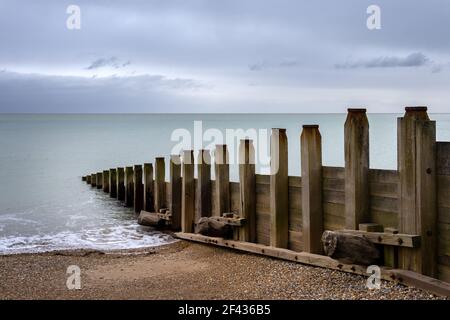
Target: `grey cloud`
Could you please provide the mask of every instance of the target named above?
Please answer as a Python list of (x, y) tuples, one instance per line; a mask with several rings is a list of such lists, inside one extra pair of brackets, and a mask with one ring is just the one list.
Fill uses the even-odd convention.
[(267, 61), (262, 61), (252, 64), (248, 66), (250, 71), (261, 71), (267, 69), (268, 69), (291, 68), (299, 65), (299, 61), (292, 59), (283, 59), (280, 61), (271, 62)]
[(334, 66), (338, 69), (344, 69), (367, 68), (384, 68), (407, 67), (418, 67), (423, 66), (429, 63), (430, 59), (422, 53), (418, 52), (416, 53), (412, 53), (405, 57), (387, 56), (383, 57), (379, 57), (368, 60), (364, 60), (356, 62), (347, 62), (343, 64), (337, 64)]
[(113, 56), (109, 58), (100, 58), (93, 61), (86, 69), (88, 70), (92, 70), (104, 67), (111, 67), (117, 69), (125, 67), (131, 64), (129, 60), (125, 62), (122, 62), (116, 57)]

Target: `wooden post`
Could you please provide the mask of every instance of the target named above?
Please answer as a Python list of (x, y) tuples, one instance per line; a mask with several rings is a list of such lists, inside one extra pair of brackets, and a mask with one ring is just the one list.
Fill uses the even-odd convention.
[(275, 247), (284, 248), (288, 248), (288, 216), (289, 212), (288, 197), (288, 145), (286, 133), (286, 129), (272, 129), (271, 140), (271, 163), (270, 186), (270, 209), (271, 213), (270, 238), (270, 245)]
[(154, 207), (153, 202), (154, 196), (153, 191), (154, 193), (153, 171), (153, 165), (150, 163), (145, 163), (144, 166), (144, 204), (143, 206), (145, 211), (152, 212), (154, 211)]
[(82, 176), (82, 181), (85, 182), (86, 182), (87, 179), (86, 176)]
[(228, 213), (230, 210), (230, 201), (229, 178), (229, 157), (227, 147), (226, 145), (216, 145), (215, 154), (215, 180), (216, 200), (218, 211), (218, 216), (222, 216), (223, 213)]
[(321, 136), (318, 125), (304, 125), (301, 137), (301, 163), (302, 181), (302, 219), (303, 241), (303, 251), (312, 253), (321, 254), (323, 250), (321, 239), (323, 231), (322, 180), (322, 147)]
[(87, 175), (86, 178), (86, 182), (87, 184), (91, 184), (91, 175)]
[(181, 230), (182, 208), (182, 190), (181, 167), (181, 159), (179, 155), (172, 155), (170, 163), (170, 184), (171, 192), (170, 207), (169, 209), (171, 213), (172, 217), (172, 229), (176, 231)]
[(96, 175), (96, 181), (97, 189), (102, 189), (103, 183), (103, 174), (102, 172), (98, 172)]
[(155, 211), (158, 212), (163, 208), (165, 207), (164, 202), (165, 204), (165, 158), (163, 157), (159, 157), (155, 159), (155, 177), (154, 196), (155, 194), (154, 203)]
[(345, 221), (346, 229), (354, 230), (358, 230), (359, 224), (369, 222), (369, 171), (369, 125), (366, 113), (366, 109), (348, 109), (348, 113), (345, 125), (344, 143), (345, 145)]
[(195, 218), (195, 223), (202, 217), (209, 217), (212, 215), (211, 194), (211, 159), (209, 150), (199, 150), (198, 156), (197, 171), (198, 178), (197, 181), (197, 190), (196, 188), (197, 196), (196, 194), (197, 203), (196, 207), (197, 207)]
[(195, 197), (194, 174), (194, 158), (192, 150), (184, 150), (183, 153), (182, 176), (182, 217), (181, 221), (182, 225), (182, 232), (187, 233), (192, 233), (193, 231), (194, 220), (195, 204)]
[(125, 204), (128, 208), (133, 206), (134, 194), (133, 172), (133, 167), (130, 166), (125, 168)]
[(121, 201), (124, 201), (125, 199), (125, 182), (124, 168), (122, 167), (118, 167), (117, 170), (117, 199)]
[(92, 187), (96, 187), (97, 176), (96, 173), (92, 173), (94, 174), (91, 174), (91, 185)]
[(143, 208), (143, 188), (142, 177), (143, 179), (142, 172), (142, 165), (135, 165), (134, 168), (133, 183), (134, 181), (134, 192), (133, 190), (134, 198), (133, 202), (134, 204), (134, 209), (135, 213), (140, 213)]
[(116, 198), (117, 196), (117, 173), (116, 169), (112, 168), (109, 171), (109, 189), (110, 197), (112, 198)]
[[(384, 265), (388, 267), (395, 268), (399, 267), (398, 266), (398, 248), (394, 246), (384, 246)], [(387, 233), (394, 234), (398, 234), (398, 229), (392, 228), (384, 228), (384, 232)]]
[(239, 152), (239, 165), (240, 209), (240, 216), (246, 219), (244, 226), (240, 227), (239, 240), (249, 242), (256, 242), (256, 186), (255, 163), (255, 151), (252, 140), (246, 139), (240, 141)]
[(103, 179), (103, 191), (107, 193), (109, 193), (109, 170), (104, 170), (102, 175)]
[(399, 233), (416, 234), (421, 236), (421, 248), (399, 248), (399, 267), (434, 277), (437, 275), (437, 202), (436, 193), (437, 189), (436, 166), (436, 123), (429, 120), (426, 107), (407, 107), (404, 117), (398, 119), (398, 167), (400, 178), (400, 210)]

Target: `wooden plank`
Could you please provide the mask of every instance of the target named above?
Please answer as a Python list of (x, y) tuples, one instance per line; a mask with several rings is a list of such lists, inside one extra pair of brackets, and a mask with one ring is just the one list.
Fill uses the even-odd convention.
[(133, 175), (133, 184), (134, 189), (133, 194), (134, 198), (133, 202), (135, 213), (140, 213), (143, 208), (143, 176), (142, 165), (136, 165), (134, 166)]
[(339, 230), (345, 228), (345, 217), (342, 217), (324, 214), (324, 230), (332, 230), (330, 231)]
[(109, 193), (111, 198), (116, 198), (117, 196), (117, 173), (116, 169), (112, 168), (109, 171)]
[(379, 211), (375, 210), (372, 209), (370, 213), (371, 215), (371, 220), (375, 223), (383, 225), (386, 229), (386, 227), (398, 228), (398, 213), (396, 212)]
[(445, 207), (441, 206), (439, 207), (438, 208), (438, 222), (441, 223), (450, 223), (450, 207)]
[(104, 170), (102, 176), (103, 181), (102, 184), (102, 188), (105, 193), (109, 193), (109, 170)]
[(322, 169), (322, 174), (323, 178), (338, 179), (345, 179), (345, 168), (341, 167), (335, 167), (327, 166), (323, 166)]
[(156, 157), (155, 160), (155, 171), (154, 194), (154, 207), (156, 212), (165, 207), (165, 201), (166, 197), (165, 192), (165, 157)]
[(143, 180), (144, 186), (144, 210), (149, 211), (153, 211), (154, 209), (154, 191), (153, 170), (153, 164), (151, 163), (145, 163), (144, 166), (144, 170), (143, 174), (144, 176)]
[(272, 129), (271, 140), (271, 165), (270, 188), (270, 208), (271, 212), (270, 225), (270, 240), (271, 246), (282, 248), (288, 248), (288, 200), (288, 147), (286, 129), (274, 128), (276, 129)]
[(301, 188), (302, 186), (302, 178), (297, 176), (289, 176), (288, 179), (288, 184), (289, 188)]
[(239, 148), (239, 174), (240, 206), (240, 216), (247, 221), (239, 230), (239, 240), (249, 242), (256, 242), (256, 188), (255, 165), (255, 151), (252, 140), (246, 139), (245, 140), (241, 140)]
[(325, 215), (331, 215), (341, 217), (344, 219), (345, 219), (345, 207), (343, 204), (339, 204), (324, 202), (323, 205), (323, 210)]
[(379, 224), (373, 223), (360, 223), (358, 229), (358, 230), (368, 232), (383, 232), (383, 226)]
[(433, 278), (410, 271), (404, 270), (395, 269), (390, 271), (392, 277), (396, 279), (400, 283), (427, 291), (431, 292), (437, 295), (446, 297), (450, 297), (450, 284), (446, 282)]
[(230, 211), (230, 205), (229, 174), (229, 156), (228, 151), (226, 145), (216, 145), (214, 156), (215, 156), (215, 184), (216, 190), (215, 195), (215, 199), (217, 206), (217, 213), (220, 217), (222, 214)]
[(171, 226), (173, 230), (181, 230), (182, 210), (182, 189), (181, 166), (181, 157), (178, 155), (171, 155), (169, 171), (170, 171), (170, 198), (169, 209), (172, 215), (172, 226)]
[(437, 142), (437, 153), (436, 157), (437, 173), (439, 175), (445, 175), (450, 176), (450, 142)]
[(212, 215), (211, 194), (211, 158), (209, 150), (201, 149), (198, 154), (197, 169), (196, 199), (196, 210), (195, 221), (198, 221), (202, 217), (209, 217)]
[(96, 177), (96, 183), (97, 189), (102, 189), (103, 183), (103, 173), (101, 172), (97, 172)]
[(421, 235), (422, 247), (413, 250), (405, 249), (399, 250), (399, 264), (401, 268), (414, 271), (435, 277), (437, 273), (436, 240), (436, 222), (437, 218), (436, 197), (436, 143), (435, 122), (429, 120), (426, 107), (417, 107), (415, 108), (406, 108), (406, 112), (403, 118), (399, 118), (398, 125), (398, 151), (400, 179), (400, 210), (399, 231), (404, 233)]
[(194, 228), (195, 197), (194, 174), (194, 158), (192, 150), (183, 150), (182, 177), (182, 213), (181, 226), (183, 232), (192, 232)]
[(91, 175), (87, 175), (86, 178), (86, 183), (90, 185), (91, 183)]
[(438, 196), (438, 206), (445, 207), (449, 207), (450, 209), (450, 176), (440, 175), (437, 176)]
[[(384, 246), (384, 265), (388, 267), (395, 268), (399, 267), (398, 266), (398, 250), (396, 247), (392, 246)], [(398, 234), (398, 229), (394, 228), (385, 228), (383, 232), (393, 234)]]
[(302, 222), (303, 244), (303, 250), (307, 252), (319, 254), (323, 252), (323, 246), (321, 240), (323, 229), (322, 184), (322, 148), (321, 135), (319, 131), (319, 126), (303, 126), (301, 137), (301, 157), (302, 179)]
[(133, 206), (134, 194), (133, 172), (133, 167), (129, 166), (128, 165), (125, 169), (124, 183), (125, 185), (125, 204), (128, 208)]
[(121, 201), (124, 201), (125, 199), (125, 177), (124, 168), (122, 167), (118, 167), (117, 170), (117, 199)]
[(344, 192), (345, 190), (345, 180), (343, 179), (338, 179), (324, 178), (322, 182), (323, 190), (332, 191)]
[(323, 202), (333, 203), (336, 204), (340, 204), (345, 205), (345, 194), (344, 192), (336, 191), (324, 190), (322, 194), (323, 196)]
[(347, 120), (346, 118), (344, 133), (345, 155), (345, 220), (347, 229), (358, 229), (358, 225), (361, 223), (369, 222), (369, 125), (366, 113), (366, 109), (348, 109)]
[(372, 182), (370, 182), (370, 183), (370, 195), (371, 197), (376, 196), (390, 198), (398, 199), (399, 197), (399, 184), (397, 183)]
[(270, 175), (266, 175), (256, 174), (256, 184), (269, 185), (270, 185)]
[(395, 198), (390, 198), (378, 196), (371, 196), (370, 199), (371, 203), (370, 208), (372, 210), (388, 212), (399, 212), (399, 200)]
[(372, 183), (383, 183), (394, 184), (398, 184), (400, 180), (399, 176), (399, 172), (396, 170), (371, 169), (370, 169), (369, 172), (369, 181)]
[(91, 185), (92, 187), (96, 187), (96, 180), (97, 178), (96, 173), (92, 173), (94, 174), (91, 174)]
[(413, 248), (418, 248), (421, 244), (421, 236), (417, 235), (403, 234), (398, 233), (398, 234), (389, 233), (381, 232), (368, 232), (357, 230), (340, 230), (340, 232), (353, 234), (360, 235), (377, 244), (389, 245), (393, 246)]

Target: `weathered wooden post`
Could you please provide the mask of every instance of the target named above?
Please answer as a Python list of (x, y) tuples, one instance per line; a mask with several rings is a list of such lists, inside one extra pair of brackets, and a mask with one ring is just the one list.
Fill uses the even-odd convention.
[(165, 207), (164, 202), (165, 204), (165, 158), (163, 157), (159, 157), (155, 159), (155, 175), (154, 198), (154, 203), (155, 211), (158, 212)]
[(116, 169), (112, 168), (109, 171), (109, 189), (110, 197), (112, 198), (116, 198), (117, 196), (117, 173)]
[(274, 128), (276, 129), (272, 129), (271, 140), (271, 145), (270, 149), (271, 153), (270, 195), (270, 209), (271, 213), (270, 217), (270, 245), (275, 247), (284, 248), (288, 248), (288, 215), (289, 211), (288, 200), (288, 145), (286, 133), (286, 129)]
[(140, 213), (143, 208), (143, 183), (142, 177), (143, 179), (142, 165), (135, 165), (134, 168), (133, 183), (134, 181), (134, 192), (133, 190), (134, 198), (133, 202), (134, 204), (134, 209), (135, 213)]
[(171, 213), (172, 217), (172, 229), (176, 231), (181, 230), (182, 208), (182, 189), (181, 166), (181, 159), (179, 155), (172, 155), (170, 163), (170, 186), (171, 192), (170, 207), (169, 209)]
[(87, 184), (91, 184), (91, 175), (87, 175), (86, 178), (86, 182)]
[(407, 107), (404, 117), (398, 119), (398, 167), (400, 178), (400, 210), (399, 233), (416, 234), (421, 236), (421, 244), (419, 248), (399, 248), (399, 267), (405, 269), (412, 270), (435, 278), (437, 274), (437, 228), (436, 167), (436, 126), (435, 121), (430, 121), (426, 107)]
[(124, 201), (125, 199), (125, 181), (124, 168), (122, 167), (118, 167), (117, 170), (117, 199), (121, 201)]
[(153, 171), (153, 165), (150, 163), (145, 163), (144, 166), (144, 210), (150, 212), (154, 211), (153, 201), (154, 197), (153, 192), (154, 192)]
[(209, 217), (212, 215), (211, 196), (211, 159), (209, 150), (199, 150), (198, 156), (197, 167), (197, 176), (198, 174), (196, 194), (197, 204), (197, 209), (195, 217), (195, 222), (199, 220), (202, 217)]
[(134, 194), (133, 170), (133, 167), (129, 166), (128, 165), (125, 169), (125, 204), (128, 208), (133, 206)]
[(86, 176), (82, 176), (82, 180), (84, 183), (87, 179)]
[(241, 217), (246, 219), (244, 226), (240, 227), (239, 232), (239, 238), (241, 241), (252, 242), (256, 242), (256, 186), (255, 163), (255, 151), (252, 140), (246, 139), (240, 141), (239, 152), (239, 165), (240, 209), (240, 213)]
[(194, 158), (192, 150), (183, 150), (182, 177), (182, 232), (191, 233), (193, 232), (194, 219), (195, 203), (195, 196), (194, 173)]
[(321, 254), (323, 250), (321, 239), (323, 231), (322, 181), (322, 147), (321, 136), (318, 125), (304, 125), (301, 137), (301, 151), (302, 193), (302, 219), (303, 241), (303, 251), (313, 253)]
[(216, 145), (215, 154), (214, 152), (215, 160), (215, 192), (216, 202), (218, 210), (218, 216), (222, 216), (223, 213), (228, 213), (230, 210), (230, 200), (229, 177), (229, 157), (227, 147), (227, 145)]
[(345, 145), (345, 224), (347, 229), (358, 230), (359, 224), (369, 222), (369, 128), (369, 123), (366, 114), (366, 109), (348, 109), (348, 113), (345, 125), (344, 143)]
[(94, 173), (92, 174), (91, 175), (91, 185), (92, 187), (96, 187), (97, 175), (98, 174)]
[(102, 172), (98, 172), (96, 175), (96, 181), (97, 189), (102, 189), (103, 183), (103, 174)]
[(107, 193), (109, 193), (109, 170), (104, 170), (102, 175), (103, 179), (103, 191)]

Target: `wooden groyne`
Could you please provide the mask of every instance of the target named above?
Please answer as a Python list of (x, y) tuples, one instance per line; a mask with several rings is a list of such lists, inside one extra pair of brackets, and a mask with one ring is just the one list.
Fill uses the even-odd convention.
[[(450, 142), (436, 142), (436, 123), (429, 118), (426, 107), (407, 107), (403, 117), (398, 118), (398, 170), (370, 169), (369, 136), (369, 124), (365, 109), (349, 109), (344, 129), (345, 167), (322, 166), (322, 141), (319, 125), (304, 125), (296, 143), (301, 143), (301, 177), (288, 175), (288, 141), (285, 128), (272, 129), (271, 144), (271, 174), (263, 175), (255, 173), (254, 148), (251, 140), (241, 140), (239, 148), (239, 182), (230, 182), (227, 145), (217, 145), (214, 151), (215, 162), (211, 163), (209, 151), (200, 150), (195, 163), (193, 150), (184, 150), (182, 155), (172, 155), (169, 159), (170, 177), (165, 181), (165, 157), (157, 157), (153, 163), (111, 169), (82, 177), (85, 182), (103, 190), (139, 212), (143, 210), (155, 213), (158, 219), (163, 219), (179, 238), (211, 244), (313, 265), (366, 275), (366, 267), (336, 260), (324, 255), (321, 237), (325, 230), (356, 235), (369, 240), (380, 250), (382, 278), (410, 284), (445, 295), (450, 293)], [(229, 239), (210, 237), (194, 233), (197, 222), (205, 217), (232, 226), (233, 236)], [(211, 170), (215, 171), (215, 180), (211, 180)], [(199, 174), (194, 178), (194, 166)]]

